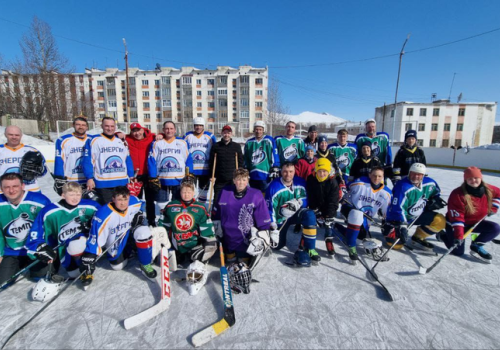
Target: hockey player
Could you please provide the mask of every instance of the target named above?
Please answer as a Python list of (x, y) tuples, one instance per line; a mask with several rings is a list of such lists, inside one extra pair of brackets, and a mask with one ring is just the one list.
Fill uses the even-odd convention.
[(318, 148), (318, 134), (316, 125), (311, 125), (308, 130), (308, 135), (304, 140), (304, 142), (305, 146), (311, 145), (316, 151)]
[(426, 250), (433, 250), (434, 245), (427, 241), (426, 238), (443, 230), (446, 222), (445, 217), (441, 214), (434, 211), (442, 208), (447, 204), (440, 198), (440, 189), (437, 183), (429, 177), (424, 177), (426, 170), (426, 166), (419, 163), (414, 163), (410, 169), (408, 177), (399, 181), (393, 189), (393, 200), (388, 210), (387, 217), (387, 221), (384, 226), (383, 233), (389, 246), (393, 245), (397, 237), (401, 239), (393, 249), (401, 249), (403, 245), (408, 242), (408, 225), (413, 222), (418, 226), (411, 240), (414, 247)]
[(271, 221), (265, 201), (260, 190), (249, 187), (249, 174), (247, 169), (236, 169), (233, 176), (233, 185), (225, 187), (221, 192), (219, 200), (214, 209), (214, 225), (217, 235), (222, 237), (222, 241), (228, 262), (233, 291), (248, 293), (251, 279), (250, 271), (258, 255), (262, 254), (270, 245), (269, 229)]
[(334, 143), (328, 146), (328, 150), (335, 156), (337, 163), (339, 167), (342, 172), (344, 182), (347, 184), (351, 169), (355, 159), (357, 158), (357, 153), (356, 144), (348, 142), (348, 131), (345, 129), (340, 129), (337, 134), (337, 142)]
[(205, 121), (203, 117), (193, 118), (194, 130), (186, 133), (184, 140), (188, 143), (193, 163), (193, 173), (195, 176), (198, 183), (198, 201), (206, 205), (209, 187), (210, 185), (210, 175), (209, 171), (210, 165), (210, 152), (213, 145), (217, 142), (214, 135), (210, 132), (204, 130), (205, 125)]
[(75, 278), (80, 274), (78, 266), (80, 257), (83, 253), (85, 249), (92, 218), (101, 205), (92, 200), (82, 199), (82, 189), (79, 183), (75, 182), (66, 182), (62, 188), (62, 198), (59, 202), (50, 204), (44, 207), (37, 217), (31, 229), (31, 231), (26, 243), (26, 248), (30, 251), (36, 251), (41, 249), (40, 246), (47, 246), (53, 250), (59, 245), (61, 246), (53, 253), (59, 258), (54, 261), (54, 272), (57, 272), (60, 264), (65, 268), (71, 278)]
[(341, 172), (338, 165), (334, 154), (329, 151), (328, 147), (328, 138), (324, 135), (320, 135), (318, 138), (318, 143), (317, 158), (320, 159), (325, 158), (329, 160), (331, 164), (331, 174), (329, 175), (336, 177), (337, 181), (339, 185), (345, 193), (345, 184), (343, 179), (341, 175)]
[(156, 196), (157, 207), (160, 214), (170, 200), (179, 199), (180, 184), (185, 175), (186, 167), (191, 174), (193, 171), (193, 162), (188, 143), (184, 140), (175, 136), (176, 130), (175, 123), (168, 121), (163, 124), (164, 139), (156, 141), (152, 143), (148, 161), (148, 169), (151, 183), (155, 185), (159, 181), (161, 185)]
[(316, 216), (318, 226), (325, 225), (325, 242), (329, 256), (335, 254), (333, 243), (333, 235), (331, 228), (334, 222), (334, 218), (339, 205), (339, 187), (336, 179), (330, 176), (331, 168), (331, 164), (329, 160), (325, 158), (321, 158), (316, 163), (314, 173), (307, 178), (306, 187), (307, 197), (309, 205), (309, 209), (313, 210)]
[(275, 140), (270, 136), (264, 134), (265, 130), (265, 123), (262, 121), (256, 121), (254, 124), (254, 137), (249, 139), (245, 144), (244, 151), (245, 168), (250, 172), (250, 186), (264, 193), (268, 185), (268, 177), (272, 179), (279, 176), (279, 158), (276, 147)]
[(308, 145), (305, 150), (307, 150), (305, 154), (295, 165), (295, 174), (305, 180), (313, 173), (316, 164), (317, 158), (315, 157), (316, 149), (312, 145)]
[[(21, 175), (17, 173), (5, 173), (0, 178), (0, 188), (4, 194), (0, 194), (0, 284), (6, 281), (16, 273), (31, 263), (30, 259), (27, 255), (27, 250), (24, 246), (30, 230), (38, 214), (44, 206), (50, 204), (50, 200), (45, 196), (40, 193), (30, 191), (26, 191)], [(54, 259), (53, 251), (46, 245), (41, 247), (32, 253), (35, 257), (46, 263)], [(39, 278), (45, 275), (48, 269), (46, 264), (37, 264), (30, 269), (30, 274), (32, 278)]]
[(114, 188), (118, 186), (124, 186), (128, 184), (129, 179), (133, 179), (134, 175), (133, 164), (127, 148), (123, 141), (115, 136), (116, 124), (115, 119), (108, 117), (103, 117), (101, 125), (104, 133), (95, 136), (91, 139), (87, 140), (85, 147), (85, 153), (83, 161), (83, 170), (87, 183), (87, 189), (96, 191), (101, 200), (100, 204), (103, 205), (111, 201)]
[[(42, 154), (34, 147), (22, 144), (21, 141), (23, 134), (21, 130), (18, 126), (11, 125), (5, 128), (5, 136), (7, 139), (7, 143), (0, 145), (0, 176), (6, 173), (20, 173), (23, 177), (26, 191), (42, 192), (37, 181), (37, 177), (43, 176), (47, 173), (47, 169), (45, 165), (45, 160)], [(21, 169), (22, 159), (27, 152), (32, 151), (34, 156), (30, 157), (29, 161), (29, 165)]]
[[(141, 226), (144, 217), (141, 211), (141, 202), (135, 196), (130, 196), (130, 192), (126, 186), (119, 186), (114, 189), (112, 197), (112, 202), (100, 208), (96, 213), (92, 221), (92, 224), (85, 250), (81, 258), (80, 270), (83, 274), (81, 277), (83, 287), (87, 288), (93, 280), (93, 274), (95, 270), (95, 264), (98, 257), (104, 250), (110, 248), (107, 252), (108, 259), (113, 270), (121, 270), (128, 264), (128, 253), (125, 248), (131, 234), (137, 248), (137, 253), (141, 271), (148, 278), (153, 280), (156, 276), (156, 272), (151, 264), (152, 260), (152, 252), (153, 240), (151, 231), (146, 226)], [(139, 228), (144, 227), (145, 231)]]
[(409, 170), (412, 164), (416, 163), (420, 163), (426, 165), (426, 160), (424, 152), (417, 144), (417, 132), (414, 130), (408, 130), (405, 134), (405, 144), (401, 146), (401, 147), (396, 154), (394, 161), (393, 172), (393, 177), (391, 180), (394, 185), (403, 177), (408, 176)]
[(482, 176), (481, 170), (476, 167), (468, 167), (464, 172), (464, 181), (461, 186), (453, 190), (448, 200), (448, 210), (446, 216), (447, 221), (446, 230), (446, 235), (439, 236), (445, 243), (448, 248), (458, 245), (451, 253), (458, 256), (464, 255), (464, 234), (479, 221), (479, 224), (474, 228), (470, 248), (471, 255), (485, 262), (491, 263), (492, 257), (485, 249), (484, 245), (499, 235), (500, 231), (500, 224), (487, 220), (483, 220), (483, 218), (496, 214), (500, 206), (500, 189), (494, 186), (485, 183)]
[(281, 172), (281, 177), (272, 181), (266, 192), (266, 199), (271, 218), (271, 237), (279, 235), (279, 240), (276, 249), (279, 250), (286, 245), (287, 236), (287, 232), (290, 225), (300, 223), (303, 228), (302, 232), (303, 242), (294, 255), (294, 263), (300, 266), (310, 266), (312, 260), (316, 263), (322, 260), (315, 249), (316, 237), (316, 217), (313, 210), (307, 209), (308, 204), (306, 192), (306, 183), (302, 178), (295, 176), (295, 169), (293, 163), (287, 162), (282, 165)]
[(342, 206), (341, 212), (346, 219), (347, 229), (340, 224), (336, 224), (335, 228), (344, 235), (346, 244), (349, 248), (349, 257), (354, 265), (358, 259), (356, 244), (357, 239), (363, 240), (365, 249), (371, 253), (375, 259), (380, 258), (379, 249), (381, 244), (371, 238), (369, 231), (371, 221), (367, 219), (364, 215), (374, 218), (377, 215), (381, 215), (384, 220), (391, 201), (392, 191), (384, 185), (384, 169), (378, 166), (371, 168), (369, 177), (361, 177), (350, 184), (348, 194)]
[(74, 133), (64, 135), (58, 138), (55, 144), (55, 159), (54, 172), (53, 176), (55, 181), (54, 184), (54, 189), (58, 195), (62, 195), (62, 187), (67, 181), (80, 183), (82, 188), (86, 187), (86, 179), (83, 170), (83, 159), (85, 152), (85, 145), (87, 141), (93, 137), (87, 135), (88, 127), (88, 123), (87, 118), (82, 115), (77, 117), (73, 121)]
[(372, 168), (382, 166), (381, 162), (377, 157), (372, 154), (372, 150), (370, 142), (365, 142), (361, 148), (361, 152), (358, 156), (354, 161), (350, 171), (349, 181), (363, 177), (367, 177), (370, 173)]
[(279, 161), (281, 165), (287, 162), (291, 162), (295, 164), (300, 158), (304, 156), (305, 152), (305, 148), (304, 141), (299, 137), (295, 135), (296, 123), (290, 120), (286, 125), (286, 136), (277, 136), (275, 139), (278, 153), (279, 157)]
[(392, 177), (392, 152), (391, 148), (389, 144), (389, 135), (384, 132), (376, 132), (376, 121), (373, 119), (368, 119), (365, 123), (365, 133), (358, 134), (355, 140), (355, 143), (357, 147), (358, 154), (361, 154), (362, 145), (369, 141), (372, 150), (372, 154), (380, 160), (381, 164), (384, 168), (385, 174), (385, 178)]
[(212, 223), (204, 204), (194, 199), (195, 187), (192, 177), (187, 177), (180, 183), (180, 200), (174, 200), (167, 205), (163, 212), (162, 224), (166, 229), (170, 237), (177, 256), (176, 261), (180, 263), (186, 260), (190, 261), (190, 265), (187, 270), (186, 279), (190, 295), (195, 295), (206, 282), (207, 278), (206, 264), (217, 250), (217, 244)]

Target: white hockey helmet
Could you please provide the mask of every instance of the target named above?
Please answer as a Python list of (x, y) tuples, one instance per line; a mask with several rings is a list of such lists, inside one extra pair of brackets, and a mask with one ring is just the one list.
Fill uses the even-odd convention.
[(365, 122), (365, 125), (372, 122), (376, 124), (376, 123), (375, 119), (371, 118), (369, 120), (368, 118)]
[(264, 129), (264, 133), (266, 130), (266, 126), (264, 122), (265, 121), (259, 120), (257, 122), (256, 120), (253, 127), (255, 131), (256, 126), (257, 127), (262, 127)]
[(426, 167), (424, 164), (420, 163), (413, 163), (410, 168), (409, 171), (410, 172), (414, 172), (416, 173), (425, 175), (426, 173)]
[(202, 117), (197, 117), (193, 118), (193, 126), (196, 125), (201, 125), (205, 127), (205, 119)]
[(197, 294), (205, 284), (207, 280), (207, 272), (206, 265), (200, 261), (196, 260), (187, 267), (186, 274), (186, 283), (189, 291), (189, 295), (193, 296)]
[(62, 276), (57, 275), (53, 275), (50, 279), (44, 278), (41, 279), (37, 282), (32, 291), (32, 296), (33, 300), (38, 301), (44, 302), (50, 300), (58, 294), (62, 288), (65, 280)]

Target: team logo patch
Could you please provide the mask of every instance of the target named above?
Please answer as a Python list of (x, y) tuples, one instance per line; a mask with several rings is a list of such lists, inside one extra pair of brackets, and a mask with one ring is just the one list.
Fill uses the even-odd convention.
[(372, 143), (372, 152), (375, 156), (379, 157), (378, 156), (380, 153), (381, 152), (379, 144), (376, 140), (375, 142)]
[(244, 239), (247, 244), (248, 242), (247, 238), (245, 235), (246, 233), (250, 232), (251, 228), (254, 224), (253, 215), (254, 209), (255, 207), (253, 203), (246, 205), (244, 203), (238, 215), (238, 228), (242, 234), (244, 234)]
[(206, 161), (206, 155), (203, 151), (199, 150), (195, 150), (192, 154), (193, 164), (204, 164)]
[(260, 147), (252, 153), (252, 164), (257, 165), (265, 161), (266, 157), (266, 155), (262, 147)]
[(182, 213), (178, 215), (177, 215), (174, 221), (175, 227), (176, 227), (178, 231), (187, 231), (191, 229), (194, 225), (194, 218), (188, 213)]
[(298, 155), (297, 146), (296, 144), (293, 144), (285, 148), (283, 153), (286, 160), (291, 160), (295, 159)]
[(174, 157), (165, 157), (161, 162), (159, 170), (162, 173), (179, 172), (183, 171), (178, 162)]
[(65, 242), (66, 240), (80, 231), (80, 218), (76, 217), (72, 219), (72, 220), (65, 224), (61, 226), (60, 231), (59, 229), (58, 240), (60, 242)]
[(83, 157), (81, 157), (76, 160), (73, 170), (72, 168), (72, 174), (82, 174), (83, 172)]
[(10, 167), (12, 168), (8, 168), (5, 172), (6, 173), (19, 173), (19, 167)]
[(180, 212), (181, 210), (181, 208), (172, 208), (172, 210), (170, 211), (175, 212)]
[(409, 214), (412, 216), (418, 216), (424, 209), (427, 203), (427, 200), (424, 198), (420, 198), (413, 206), (408, 209)]
[(347, 152), (342, 154), (337, 158), (337, 162), (340, 168), (343, 169), (348, 168), (350, 165), (351, 160), (350, 159), (348, 154)]
[(102, 170), (102, 173), (107, 174), (111, 173), (124, 172), (125, 168), (123, 162), (121, 158), (117, 156), (112, 156), (108, 158), (107, 158), (105, 162), (104, 167)]
[(5, 230), (8, 236), (16, 238), (16, 243), (20, 243), (24, 241), (28, 234), (28, 233), (32, 226), (33, 222), (30, 218), (29, 214), (25, 213), (21, 213), (19, 217), (13, 220), (6, 225)]

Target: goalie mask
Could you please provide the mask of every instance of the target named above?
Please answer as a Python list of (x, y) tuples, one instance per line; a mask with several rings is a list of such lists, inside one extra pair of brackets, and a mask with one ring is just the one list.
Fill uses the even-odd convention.
[(32, 296), (33, 300), (38, 301), (44, 302), (50, 300), (58, 294), (62, 288), (65, 280), (62, 276), (54, 275), (49, 278), (40, 279), (34, 287), (32, 291)]
[[(379, 261), (382, 257), (384, 253), (384, 252), (381, 247), (383, 243), (379, 240), (371, 238), (367, 238), (363, 240), (363, 246), (367, 255), (371, 256), (375, 261)], [(389, 259), (385, 257), (383, 261), (388, 261)]]
[(228, 273), (229, 273), (231, 289), (237, 294), (241, 293), (248, 294), (250, 293), (250, 285), (252, 280), (251, 271), (247, 265), (243, 261), (238, 263), (234, 263), (229, 266)]
[(206, 265), (200, 261), (196, 260), (188, 266), (188, 268), (186, 271), (186, 282), (188, 289), (190, 295), (192, 296), (197, 294), (205, 284), (207, 280), (207, 272)]
[(32, 181), (39, 177), (43, 175), (45, 171), (45, 162), (41, 153), (37, 151), (27, 151), (22, 158), (20, 164), (19, 171), (24, 181)]

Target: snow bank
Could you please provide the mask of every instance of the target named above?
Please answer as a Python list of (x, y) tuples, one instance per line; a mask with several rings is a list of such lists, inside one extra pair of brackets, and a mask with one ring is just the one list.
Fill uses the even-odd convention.
[(318, 124), (322, 123), (331, 124), (338, 124), (345, 123), (346, 120), (332, 115), (327, 113), (317, 113), (308, 111), (304, 111), (298, 115), (287, 115), (287, 120), (292, 120), (297, 123), (309, 123)]
[(472, 148), (475, 150), (485, 149), (492, 150), (500, 150), (500, 143), (495, 143), (493, 144), (483, 145), (476, 147)]
[[(41, 140), (41, 139), (26, 135), (23, 135), (21, 142), (24, 144), (33, 146), (42, 145), (54, 145), (54, 143), (49, 141)], [(0, 143), (3, 144), (7, 142), (7, 140), (5, 136), (5, 131), (6, 127), (0, 127)]]

